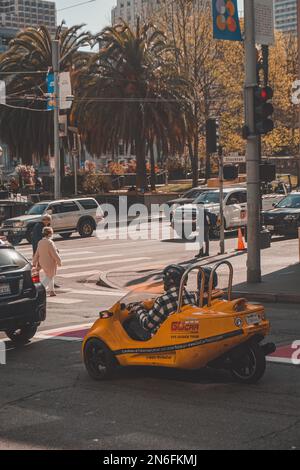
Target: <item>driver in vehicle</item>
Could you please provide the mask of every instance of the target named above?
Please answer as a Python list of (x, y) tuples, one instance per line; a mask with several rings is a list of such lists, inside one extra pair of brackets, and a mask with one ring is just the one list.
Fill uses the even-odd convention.
[[(151, 338), (156, 332), (164, 321), (173, 313), (177, 310), (178, 305), (179, 291), (181, 280), (185, 271), (183, 267), (179, 265), (168, 265), (163, 272), (163, 278), (165, 293), (156, 299), (151, 309), (147, 310), (143, 304), (138, 304), (133, 307), (131, 311), (134, 315), (124, 327), (128, 333), (133, 339), (145, 341)], [(183, 305), (197, 305), (197, 294), (189, 291), (184, 287), (183, 300)]]

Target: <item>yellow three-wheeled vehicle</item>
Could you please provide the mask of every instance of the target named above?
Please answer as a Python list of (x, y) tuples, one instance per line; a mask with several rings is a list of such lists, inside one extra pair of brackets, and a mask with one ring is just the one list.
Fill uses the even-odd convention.
[[(211, 272), (208, 293), (204, 292), (205, 274), (201, 266), (195, 264), (186, 270), (181, 282), (177, 311), (168, 317), (153, 337), (146, 341), (138, 341), (130, 338), (123, 326), (131, 314), (130, 307), (133, 295), (138, 297), (150, 309), (155, 299), (149, 299), (150, 293), (133, 292), (119, 301), (109, 310), (100, 312), (100, 317), (94, 324), (84, 339), (82, 351), (85, 366), (92, 379), (101, 380), (110, 376), (116, 366), (156, 366), (181, 369), (198, 369), (206, 367), (215, 367), (228, 369), (237, 381), (245, 383), (255, 383), (264, 375), (266, 364), (265, 356), (276, 349), (273, 343), (261, 344), (271, 328), (262, 305), (252, 304), (243, 298), (232, 300), (233, 266), (227, 261), (222, 261), (214, 266)], [(183, 305), (183, 292), (189, 275), (193, 270), (197, 270), (199, 305)], [(215, 273), (223, 264), (229, 268), (229, 282), (225, 298), (225, 291), (213, 289)]]

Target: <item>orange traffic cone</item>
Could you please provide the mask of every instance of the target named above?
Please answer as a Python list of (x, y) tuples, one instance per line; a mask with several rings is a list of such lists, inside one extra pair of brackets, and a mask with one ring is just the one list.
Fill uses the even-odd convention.
[(245, 251), (246, 249), (246, 248), (245, 244), (244, 239), (241, 228), (239, 228), (238, 231), (238, 246), (237, 251)]

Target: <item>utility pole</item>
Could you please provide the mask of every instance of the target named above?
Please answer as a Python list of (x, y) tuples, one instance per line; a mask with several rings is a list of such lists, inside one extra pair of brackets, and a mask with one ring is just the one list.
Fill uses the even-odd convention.
[(54, 187), (54, 198), (58, 200), (61, 196), (61, 176), (60, 147), (59, 124), (60, 97), (59, 88), (59, 73), (60, 51), (60, 45), (59, 40), (52, 40), (52, 65), (54, 77), (54, 98), (55, 96), (54, 105), (55, 103), (54, 110), (54, 158), (55, 164)]
[(219, 172), (220, 194), (220, 223), (221, 221), (220, 228), (220, 254), (224, 254), (225, 252), (225, 237), (224, 216), (224, 173), (223, 154), (223, 150), (222, 146), (219, 146), (218, 150), (219, 162)]
[[(297, 0), (297, 30), (298, 50), (298, 78), (300, 81), (300, 0)], [(300, 186), (300, 147), (299, 150), (299, 154), (297, 160), (297, 176), (298, 182), (297, 180), (297, 185)], [(299, 133), (300, 131), (300, 110), (299, 112)]]
[(255, 34), (254, 0), (244, 0), (245, 30), (245, 63), (246, 69), (245, 92), (245, 121), (248, 131), (246, 156), (247, 166), (247, 191), (248, 221), (247, 225), (248, 235), (247, 283), (257, 283), (261, 282), (261, 266), (260, 243), (260, 186), (259, 163), (259, 153), (258, 138), (255, 134), (254, 90), (254, 88), (257, 84), (256, 61)]

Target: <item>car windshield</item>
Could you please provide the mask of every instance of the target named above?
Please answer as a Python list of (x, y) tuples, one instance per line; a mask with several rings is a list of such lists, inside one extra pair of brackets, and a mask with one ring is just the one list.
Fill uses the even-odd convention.
[[(194, 203), (201, 204), (219, 203), (220, 199), (220, 195), (219, 191), (209, 191), (202, 193), (200, 196), (195, 199)], [(226, 194), (227, 193), (224, 193), (224, 198)]]
[(300, 208), (300, 194), (290, 194), (282, 200), (281, 200), (277, 206), (277, 207), (282, 208)]
[(48, 204), (37, 204), (30, 208), (29, 212), (28, 210), (28, 215), (42, 215), (44, 213), (48, 206)]

